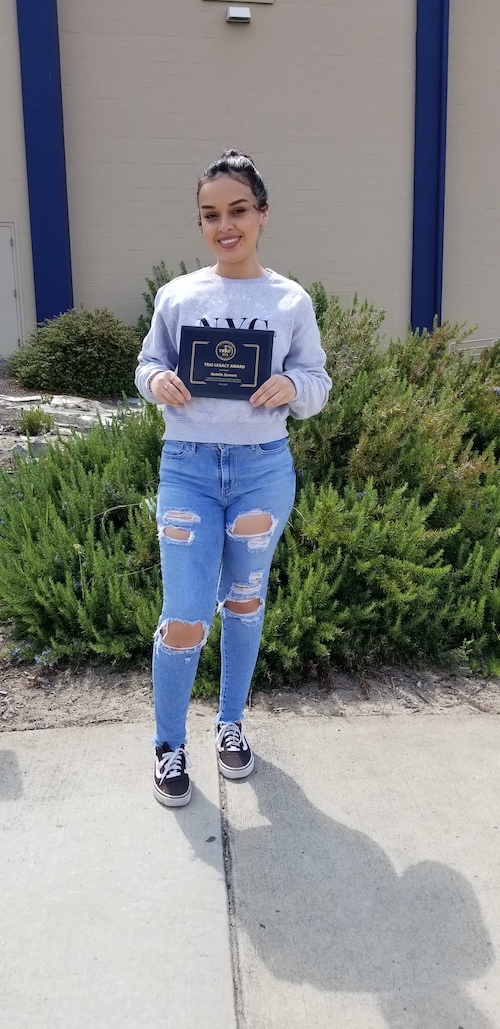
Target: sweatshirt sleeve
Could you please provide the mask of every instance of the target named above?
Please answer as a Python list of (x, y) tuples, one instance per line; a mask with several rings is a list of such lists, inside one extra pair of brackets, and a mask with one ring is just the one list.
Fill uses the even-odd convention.
[(304, 292), (300, 297), (297, 305), (290, 349), (284, 362), (283, 372), (295, 384), (296, 396), (289, 404), (290, 414), (297, 419), (304, 419), (319, 413), (326, 404), (331, 386), (331, 380), (325, 369), (326, 355), (321, 346), (320, 335), (313, 309), (311, 298)]
[[(158, 404), (147, 384), (149, 379), (154, 373), (169, 370), (175, 371), (178, 363), (178, 355), (172, 332), (167, 323), (168, 313), (168, 301), (164, 296), (164, 286), (158, 292), (155, 299), (155, 305), (150, 329), (145, 338), (138, 359), (138, 363), (135, 375), (135, 383), (140, 394), (147, 400), (152, 403)], [(164, 406), (161, 401), (159, 406)]]

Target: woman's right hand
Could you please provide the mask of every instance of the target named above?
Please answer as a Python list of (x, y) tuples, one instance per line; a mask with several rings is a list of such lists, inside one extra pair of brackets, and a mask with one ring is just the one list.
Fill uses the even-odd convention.
[(161, 403), (176, 407), (183, 407), (186, 401), (191, 400), (191, 395), (179, 377), (172, 370), (168, 370), (155, 374), (151, 380), (149, 387), (156, 400)]

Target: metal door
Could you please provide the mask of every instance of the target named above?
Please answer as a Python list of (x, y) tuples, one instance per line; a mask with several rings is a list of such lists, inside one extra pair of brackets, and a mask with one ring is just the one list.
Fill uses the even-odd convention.
[(16, 271), (14, 227), (13, 223), (0, 223), (0, 359), (5, 359), (16, 350), (21, 337), (19, 318), (18, 287)]

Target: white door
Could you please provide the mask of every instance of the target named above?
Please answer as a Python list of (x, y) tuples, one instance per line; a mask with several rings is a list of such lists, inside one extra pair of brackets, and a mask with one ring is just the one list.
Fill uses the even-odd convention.
[(0, 223), (0, 359), (5, 359), (16, 350), (20, 339), (18, 294), (16, 278), (16, 274), (13, 225), (9, 223)]

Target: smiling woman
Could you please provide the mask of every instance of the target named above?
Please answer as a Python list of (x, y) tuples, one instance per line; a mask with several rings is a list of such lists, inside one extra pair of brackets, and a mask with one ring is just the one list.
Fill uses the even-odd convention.
[[(262, 212), (256, 208), (250, 187), (235, 182), (226, 175), (215, 180), (206, 182), (200, 189), (199, 200), (202, 233), (205, 241), (217, 258), (217, 266), (221, 275), (238, 278), (256, 278), (266, 273), (257, 260), (256, 248), (261, 228), (267, 223), (267, 209)], [(235, 193), (244, 195), (234, 197)]]
[[(260, 212), (256, 209), (250, 187), (236, 184), (225, 176), (219, 179), (207, 182), (201, 187), (199, 199), (200, 205), (201, 226), (204, 239), (217, 258), (217, 266), (220, 274), (228, 277), (255, 278), (265, 274), (257, 259), (256, 247), (261, 228), (267, 221), (267, 210)], [(233, 199), (234, 192), (247, 194)]]
[(267, 223), (269, 210), (266, 188), (251, 159), (234, 151), (227, 151), (223, 158), (209, 166), (200, 178), (198, 188), (199, 221), (205, 241), (217, 258), (216, 270), (220, 275), (235, 278), (255, 278), (265, 275), (265, 270), (258, 262), (256, 248), (262, 227)]
[[(287, 437), (286, 417), (306, 418), (319, 412), (326, 402), (330, 385), (310, 297), (298, 284), (261, 265), (257, 252), (258, 237), (270, 214), (266, 187), (250, 156), (229, 149), (204, 171), (198, 182), (198, 215), (203, 238), (215, 258), (215, 265), (172, 280), (158, 291), (152, 323), (139, 358), (136, 383), (143, 397), (164, 407), (166, 425), (160, 473), (157, 514), (164, 597), (155, 639), (153, 669), (156, 726), (153, 792), (159, 802), (171, 808), (187, 804), (191, 796), (186, 740), (186, 715), (200, 654), (216, 609), (222, 618), (220, 699), (214, 734), (220, 772), (230, 780), (248, 776), (254, 767), (253, 754), (242, 730), (243, 712), (259, 649), (271, 560), (294, 503), (295, 475)], [(268, 330), (273, 340), (270, 376), (248, 396), (238, 400), (192, 396), (177, 372), (182, 329), (187, 327), (249, 330), (248, 345), (254, 345), (252, 330)], [(228, 340), (217, 356), (227, 358)]]

